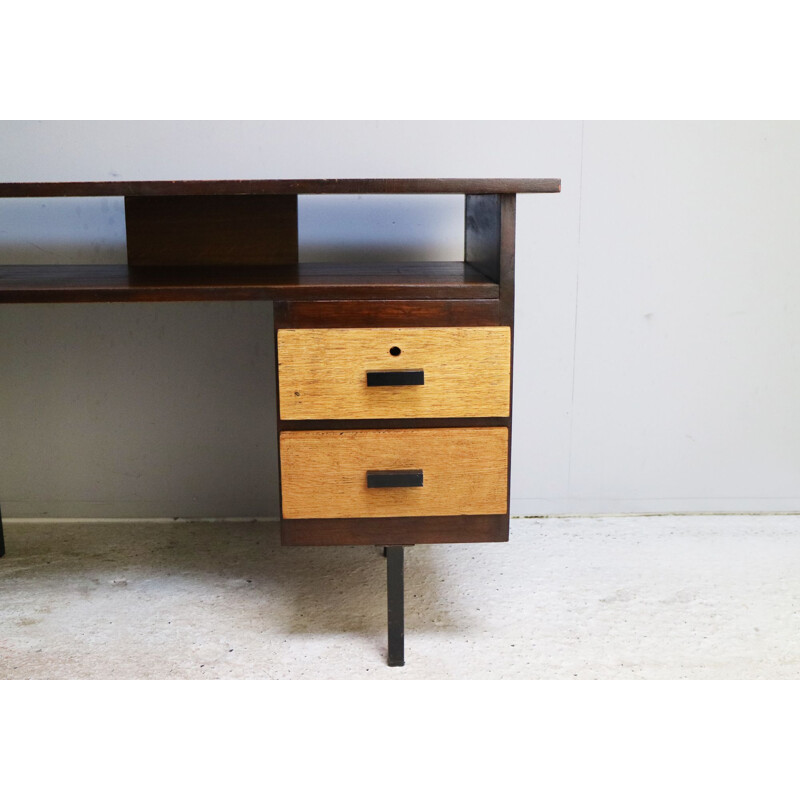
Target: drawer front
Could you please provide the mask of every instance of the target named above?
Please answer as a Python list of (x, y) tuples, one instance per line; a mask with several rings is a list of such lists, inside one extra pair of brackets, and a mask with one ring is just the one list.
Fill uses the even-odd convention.
[(509, 415), (510, 377), (510, 327), (366, 328), (282, 329), (277, 332), (280, 417), (287, 420), (476, 417), (505, 417)]
[(426, 429), (291, 431), (280, 435), (280, 450), (283, 518), (290, 519), (431, 516), (505, 514), (507, 510), (508, 452), (508, 428), (433, 428)]

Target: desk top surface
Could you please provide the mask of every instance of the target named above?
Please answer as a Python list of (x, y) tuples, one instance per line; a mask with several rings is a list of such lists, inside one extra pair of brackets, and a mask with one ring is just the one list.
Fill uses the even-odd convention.
[(0, 198), (27, 197), (155, 196), (263, 194), (284, 195), (315, 194), (490, 194), (555, 193), (561, 190), (561, 179), (396, 179), (333, 179), (144, 181), (80, 182), (48, 182), (0, 183)]

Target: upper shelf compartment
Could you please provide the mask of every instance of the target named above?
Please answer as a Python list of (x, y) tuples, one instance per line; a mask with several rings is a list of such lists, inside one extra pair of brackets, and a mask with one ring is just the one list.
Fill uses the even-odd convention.
[[(0, 302), (90, 302), (167, 300), (288, 299), (449, 299), (498, 300), (509, 321), (513, 311), (513, 278), (516, 193), (559, 193), (559, 179), (351, 179), (343, 180), (151, 181), (141, 182), (0, 184), (0, 198), (124, 196), (128, 264), (112, 266), (0, 266)], [(298, 263), (298, 196), (313, 194), (459, 194), (465, 196), (464, 260), (361, 264), (347, 263), (317, 264)]]

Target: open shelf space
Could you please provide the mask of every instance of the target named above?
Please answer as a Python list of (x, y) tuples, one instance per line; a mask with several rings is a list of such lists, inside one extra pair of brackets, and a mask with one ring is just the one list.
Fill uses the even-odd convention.
[(500, 286), (463, 261), (443, 262), (359, 263), (316, 263), (239, 267), (235, 266), (201, 267), (187, 266), (130, 268), (126, 265), (19, 265), (0, 266), (0, 303), (116, 302), (229, 300), (402, 299), (498, 299)]

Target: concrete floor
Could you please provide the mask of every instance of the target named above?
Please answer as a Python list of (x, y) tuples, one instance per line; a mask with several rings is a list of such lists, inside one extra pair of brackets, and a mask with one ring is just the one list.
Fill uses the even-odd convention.
[(0, 561), (0, 679), (273, 679), (278, 678), (333, 679), (774, 678), (800, 678), (800, 519), (796, 516), (701, 516), (514, 519), (510, 544), (417, 546), (406, 551), (406, 667), (385, 667), (385, 562), (376, 548), (280, 548), (276, 525), (268, 523), (6, 523), (7, 556)]

